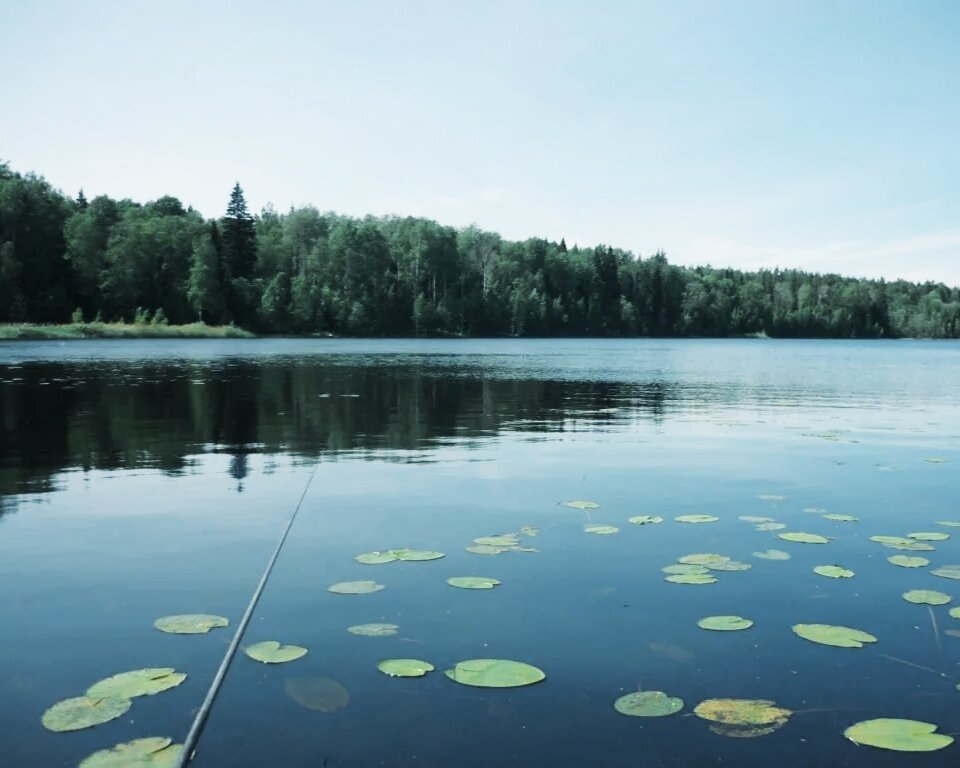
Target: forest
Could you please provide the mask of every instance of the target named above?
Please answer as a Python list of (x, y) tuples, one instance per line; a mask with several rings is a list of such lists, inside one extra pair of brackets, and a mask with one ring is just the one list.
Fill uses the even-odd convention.
[(580, 247), (534, 238), (514, 243), (475, 226), (452, 228), (427, 219), (395, 216), (354, 218), (303, 206), (281, 213), (267, 207), (257, 215), (249, 212), (239, 183), (230, 192), (224, 216), (210, 221), (172, 195), (144, 203), (106, 197), (66, 196), (39, 175), (18, 173), (0, 162), (0, 323), (76, 323), (96, 320), (159, 324), (233, 325), (262, 334), (370, 336), (617, 336), (740, 336), (868, 338), (960, 338), (960, 289), (939, 283), (873, 280), (784, 269), (750, 272), (706, 266), (693, 268), (670, 264), (662, 251), (645, 257), (612, 246)]

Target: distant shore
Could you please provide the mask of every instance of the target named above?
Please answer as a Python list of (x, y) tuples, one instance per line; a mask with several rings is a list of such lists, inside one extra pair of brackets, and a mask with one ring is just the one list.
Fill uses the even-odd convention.
[(214, 326), (198, 323), (179, 325), (89, 322), (85, 323), (55, 324), (0, 324), (0, 340), (62, 340), (102, 338), (254, 338), (255, 334), (233, 326)]

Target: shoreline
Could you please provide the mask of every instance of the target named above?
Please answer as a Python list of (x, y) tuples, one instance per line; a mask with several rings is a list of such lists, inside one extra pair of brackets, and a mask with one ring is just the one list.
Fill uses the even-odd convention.
[(196, 323), (181, 325), (114, 323), (91, 322), (87, 323), (52, 324), (36, 324), (30, 323), (0, 324), (0, 341), (76, 340), (89, 339), (134, 339), (157, 338), (173, 339), (226, 338), (257, 338), (254, 333), (232, 326), (211, 326), (201, 323)]

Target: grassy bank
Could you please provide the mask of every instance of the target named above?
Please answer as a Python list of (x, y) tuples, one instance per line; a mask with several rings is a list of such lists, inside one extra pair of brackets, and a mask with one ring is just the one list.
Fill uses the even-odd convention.
[(254, 334), (233, 326), (210, 326), (200, 323), (180, 325), (113, 323), (92, 322), (48, 325), (32, 324), (0, 324), (0, 340), (40, 340), (51, 339), (58, 340), (100, 338), (253, 338)]

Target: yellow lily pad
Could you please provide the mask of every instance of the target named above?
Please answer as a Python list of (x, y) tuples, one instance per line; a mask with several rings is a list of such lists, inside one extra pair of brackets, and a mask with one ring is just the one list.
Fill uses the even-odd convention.
[(187, 674), (176, 672), (174, 668), (144, 668), (114, 675), (96, 683), (87, 690), (86, 696), (92, 698), (124, 698), (129, 699), (140, 696), (156, 694), (178, 686), (186, 679)]
[(98, 751), (90, 755), (79, 764), (79, 768), (133, 768), (137, 766), (149, 766), (153, 768), (173, 768), (177, 763), (183, 745), (172, 743), (172, 739), (164, 737), (147, 737), (116, 745), (112, 748)]
[(800, 532), (789, 532), (787, 533), (778, 534), (779, 538), (792, 542), (812, 544), (827, 544), (830, 538), (815, 534)]
[(766, 726), (785, 723), (794, 712), (790, 710), (776, 706), (775, 702), (766, 700), (732, 699), (708, 699), (697, 705), (694, 710), (694, 714), (703, 719), (724, 725), (741, 726)]
[(120, 717), (130, 709), (132, 703), (130, 699), (110, 697), (94, 697), (82, 696), (59, 701), (42, 714), (42, 725), (50, 731), (61, 732), (80, 730), (98, 725)]
[(929, 565), (930, 561), (923, 557), (915, 556), (895, 555), (887, 558), (888, 562), (901, 567), (910, 568), (914, 568), (923, 567)]
[(857, 745), (866, 745), (889, 750), (907, 752), (924, 752), (935, 751), (948, 746), (954, 742), (954, 738), (948, 735), (935, 733), (938, 726), (926, 722), (903, 719), (881, 718), (859, 722), (844, 730), (844, 736)]

